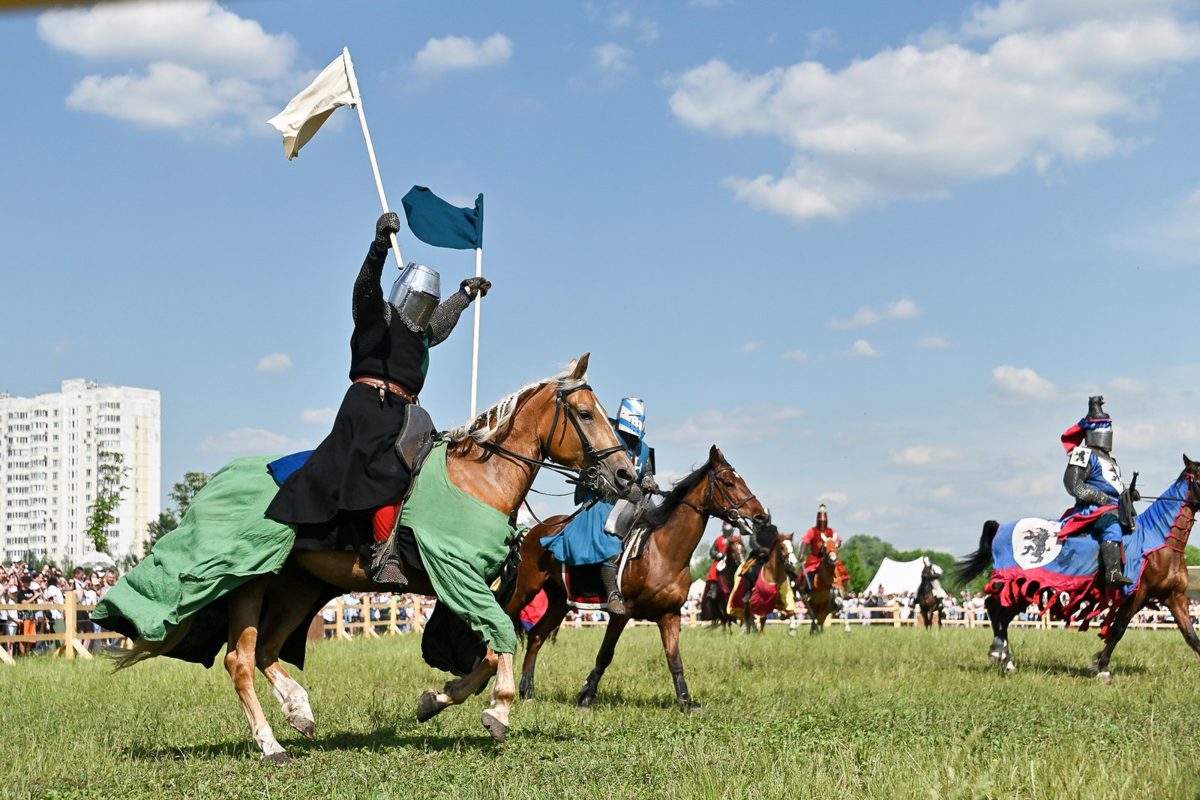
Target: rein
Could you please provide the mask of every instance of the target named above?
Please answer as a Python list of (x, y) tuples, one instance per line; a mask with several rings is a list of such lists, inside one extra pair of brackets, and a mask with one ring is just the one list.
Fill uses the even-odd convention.
[[(752, 493), (740, 503), (734, 503), (725, 488), (716, 482), (716, 477), (727, 471), (734, 471), (733, 467), (726, 466), (710, 471), (707, 480), (705, 499), (701, 504), (710, 507), (719, 508), (722, 513), (712, 512), (712, 515), (732, 524), (737, 524), (746, 518), (740, 513), (740, 509), (757, 497)], [(707, 515), (700, 507), (681, 497), (678, 502), (690, 508), (702, 517)], [(723, 504), (719, 506), (715, 498), (718, 493)], [(751, 531), (745, 531), (747, 535), (751, 535)]]

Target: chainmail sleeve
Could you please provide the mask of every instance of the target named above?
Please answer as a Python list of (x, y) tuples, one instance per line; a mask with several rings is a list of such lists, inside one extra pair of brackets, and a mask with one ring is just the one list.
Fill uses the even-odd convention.
[(385, 337), (390, 318), (390, 306), (384, 299), (380, 283), (381, 276), (386, 260), (386, 251), (378, 255), (373, 244), (363, 263), (354, 285), (352, 301), (352, 314), (355, 327), (355, 334), (363, 350), (372, 350)]
[(1067, 492), (1081, 502), (1087, 504), (1100, 506), (1113, 504), (1114, 500), (1104, 493), (1086, 484), (1086, 472), (1083, 467), (1070, 463), (1065, 470), (1063, 482)]
[(720, 559), (722, 555), (719, 549), (718, 542), (719, 544), (719, 538), (712, 543), (709, 552), (709, 559), (716, 561)]
[(430, 347), (435, 346), (446, 340), (455, 327), (463, 310), (470, 304), (471, 298), (464, 292), (460, 290), (451, 295), (448, 299), (441, 303), (432, 315), (429, 326), (430, 334)]

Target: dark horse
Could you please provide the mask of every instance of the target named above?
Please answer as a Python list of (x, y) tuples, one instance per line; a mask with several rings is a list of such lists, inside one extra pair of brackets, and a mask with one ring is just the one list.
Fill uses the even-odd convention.
[[(743, 584), (734, 589), (750, 595), (740, 609), (745, 633), (762, 633), (765, 629), (766, 619), (773, 611), (780, 611), (782, 619), (795, 614), (794, 594), (792, 599), (785, 599), (785, 589), (790, 590), (791, 584), (797, 573), (797, 562), (794, 545), (794, 534), (776, 534), (760, 562), (762, 566), (757, 571), (752, 564), (742, 577)], [(754, 591), (760, 583), (775, 590), (768, 607), (766, 598), (762, 601), (764, 605), (756, 609)]]
[(731, 623), (737, 622), (737, 618), (728, 613), (728, 599), (736, 581), (737, 573), (746, 556), (746, 549), (742, 538), (738, 537), (729, 542), (721, 560), (721, 567), (717, 572), (717, 579), (707, 585), (701, 603), (701, 619), (711, 620), (711, 628), (721, 628), (728, 630)]
[[(628, 562), (621, 583), (628, 614), (610, 616), (605, 636), (593, 669), (579, 695), (577, 704), (586, 709), (594, 703), (599, 682), (613, 657), (616, 645), (630, 618), (657, 622), (680, 708), (688, 712), (700, 709), (688, 692), (679, 648), (680, 614), (691, 583), (690, 560), (711, 515), (740, 527), (750, 536), (750, 524), (761, 525), (769, 521), (766, 510), (714, 444), (707, 462), (671, 488), (660, 505), (645, 513), (642, 521), (650, 530), (641, 556)], [(568, 518), (556, 516), (532, 529), (523, 543), (516, 590), (506, 609), (516, 623), (522, 608), (544, 587), (548, 598), (547, 612), (530, 631), (519, 690), (521, 698), (533, 699), (535, 667), (541, 644), (565, 617), (568, 607), (560, 562), (540, 544), (542, 538), (559, 532)]]
[[(1196, 512), (1200, 507), (1200, 465), (1183, 455), (1184, 469), (1174, 484), (1137, 517), (1139, 540), (1147, 543), (1143, 567), (1136, 587), (1108, 610), (1101, 634), (1105, 645), (1092, 661), (1093, 670), (1107, 683), (1112, 682), (1109, 664), (1112, 653), (1134, 615), (1150, 603), (1166, 604), (1189, 647), (1200, 657), (1200, 642), (1191, 623), (1186, 594), (1188, 575), (1184, 554)], [(1008, 639), (1008, 624), (1025, 606), (1024, 598), (1029, 592), (1022, 593), (1022, 601), (1004, 605), (1002, 599), (1019, 579), (997, 580), (994, 573), (985, 604), (995, 637), (989, 653), (990, 659), (1007, 673), (1015, 671)], [(970, 580), (981, 573), (993, 560), (993, 542), (999, 529), (997, 521), (987, 521), (984, 526), (978, 550), (957, 564), (956, 573), (961, 580)], [(1061, 619), (1063, 610), (1054, 596), (1046, 597), (1046, 590), (1033, 586), (1035, 597), (1057, 619)]]
[(916, 595), (916, 599), (923, 627), (927, 629), (932, 627), (936, 616), (936, 623), (939, 628), (942, 624), (943, 600), (935, 593), (934, 586), (937, 575), (932, 561), (927, 556)]

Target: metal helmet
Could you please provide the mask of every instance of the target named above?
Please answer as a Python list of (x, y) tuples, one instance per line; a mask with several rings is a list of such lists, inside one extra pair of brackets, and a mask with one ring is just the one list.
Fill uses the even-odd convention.
[(622, 399), (617, 422), (617, 431), (627, 433), (639, 441), (644, 437), (645, 419), (644, 401), (640, 398), (627, 397)]
[(426, 266), (410, 262), (394, 283), (389, 296), (389, 303), (395, 307), (406, 326), (415, 331), (422, 331), (428, 326), (433, 314), (440, 302), (440, 277), (438, 272)]
[(1090, 396), (1089, 401), (1088, 415), (1079, 423), (1084, 430), (1084, 443), (1089, 447), (1106, 451), (1111, 451), (1113, 436), (1111, 418), (1103, 409), (1104, 400), (1103, 396)]
[(822, 503), (818, 509), (816, 521), (816, 526), (818, 530), (824, 531), (828, 529), (828, 516), (826, 506)]

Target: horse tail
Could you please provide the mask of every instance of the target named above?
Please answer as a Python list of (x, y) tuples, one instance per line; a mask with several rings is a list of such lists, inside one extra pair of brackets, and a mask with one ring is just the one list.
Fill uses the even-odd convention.
[(963, 560), (956, 562), (953, 568), (954, 577), (961, 583), (965, 583), (973, 579), (983, 572), (992, 562), (992, 544), (1000, 524), (995, 520), (989, 520), (984, 523), (978, 549)]
[(114, 665), (114, 671), (124, 669), (151, 658), (167, 654), (184, 640), (190, 630), (194, 617), (189, 617), (184, 620), (161, 641), (151, 641), (143, 638), (136, 641), (132, 649), (119, 651), (111, 655)]

